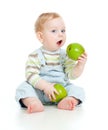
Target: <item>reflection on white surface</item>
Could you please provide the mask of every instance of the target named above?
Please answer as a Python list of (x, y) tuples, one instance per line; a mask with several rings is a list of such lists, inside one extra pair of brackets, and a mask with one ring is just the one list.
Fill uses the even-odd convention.
[(7, 128), (18, 130), (25, 130), (23, 129), (30, 130), (36, 130), (34, 129), (42, 130), (43, 128), (48, 130), (52, 129), (53, 130), (60, 130), (58, 129), (66, 130), (64, 129), (70, 130), (72, 129), (77, 130), (84, 129), (82, 130), (91, 129), (99, 129), (108, 128), (107, 125), (107, 109), (105, 105), (106, 105), (102, 98), (100, 100), (99, 97), (95, 98), (94, 94), (91, 99), (86, 100), (82, 107), (78, 107), (73, 111), (60, 110), (55, 106), (45, 106), (45, 111), (43, 112), (31, 114), (27, 114), (25, 110), (20, 108), (12, 98), (12, 96), (8, 96), (11, 98), (7, 99), (4, 99), (2, 108), (0, 108), (0, 114), (2, 118), (1, 117), (2, 124), (1, 122), (0, 128), (5, 129), (9, 129)]

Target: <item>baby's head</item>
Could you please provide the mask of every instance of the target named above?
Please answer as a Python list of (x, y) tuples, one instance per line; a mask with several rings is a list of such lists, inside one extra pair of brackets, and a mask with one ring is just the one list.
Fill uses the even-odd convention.
[(37, 37), (39, 40), (43, 45), (43, 46), (46, 50), (53, 51), (57, 50), (64, 45), (66, 39), (65, 30), (65, 25), (63, 20), (61, 16), (58, 14), (54, 12), (49, 12), (47, 13), (42, 13), (38, 18), (35, 24), (35, 31), (37, 35)]

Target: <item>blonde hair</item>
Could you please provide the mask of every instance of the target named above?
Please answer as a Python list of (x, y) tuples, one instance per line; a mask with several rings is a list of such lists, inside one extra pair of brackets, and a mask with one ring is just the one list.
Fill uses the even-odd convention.
[(35, 23), (35, 30), (36, 34), (38, 31), (42, 31), (43, 29), (43, 25), (46, 21), (60, 17), (61, 17), (58, 13), (52, 12), (48, 12), (50, 13), (42, 13), (38, 18)]

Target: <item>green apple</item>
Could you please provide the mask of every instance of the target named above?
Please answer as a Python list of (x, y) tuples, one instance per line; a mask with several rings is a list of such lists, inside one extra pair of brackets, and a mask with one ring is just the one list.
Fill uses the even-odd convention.
[(54, 85), (54, 87), (58, 92), (60, 94), (56, 95), (58, 94), (55, 94), (56, 99), (53, 99), (52, 102), (58, 102), (63, 99), (63, 98), (67, 96), (67, 92), (65, 88), (60, 84), (58, 84), (58, 83)]
[(71, 59), (77, 61), (75, 60), (79, 60), (78, 59), (85, 51), (84, 47), (80, 44), (78, 43), (72, 43), (68, 45), (66, 50), (67, 56)]

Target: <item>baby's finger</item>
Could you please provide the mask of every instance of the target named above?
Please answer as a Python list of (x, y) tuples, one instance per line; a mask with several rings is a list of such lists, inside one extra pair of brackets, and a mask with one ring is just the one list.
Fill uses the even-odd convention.
[(51, 101), (53, 98), (55, 101), (56, 98), (54, 93), (52, 93), (51, 97)]
[(51, 102), (52, 98), (51, 95), (48, 95), (48, 97), (50, 100)]
[(85, 52), (84, 51), (84, 55), (87, 57), (87, 53)]
[(87, 58), (87, 56), (85, 52), (84, 54), (83, 54), (78, 58), (82, 57), (83, 58)]
[(59, 95), (59, 92), (55, 89), (54, 88), (54, 93), (58, 95)]

